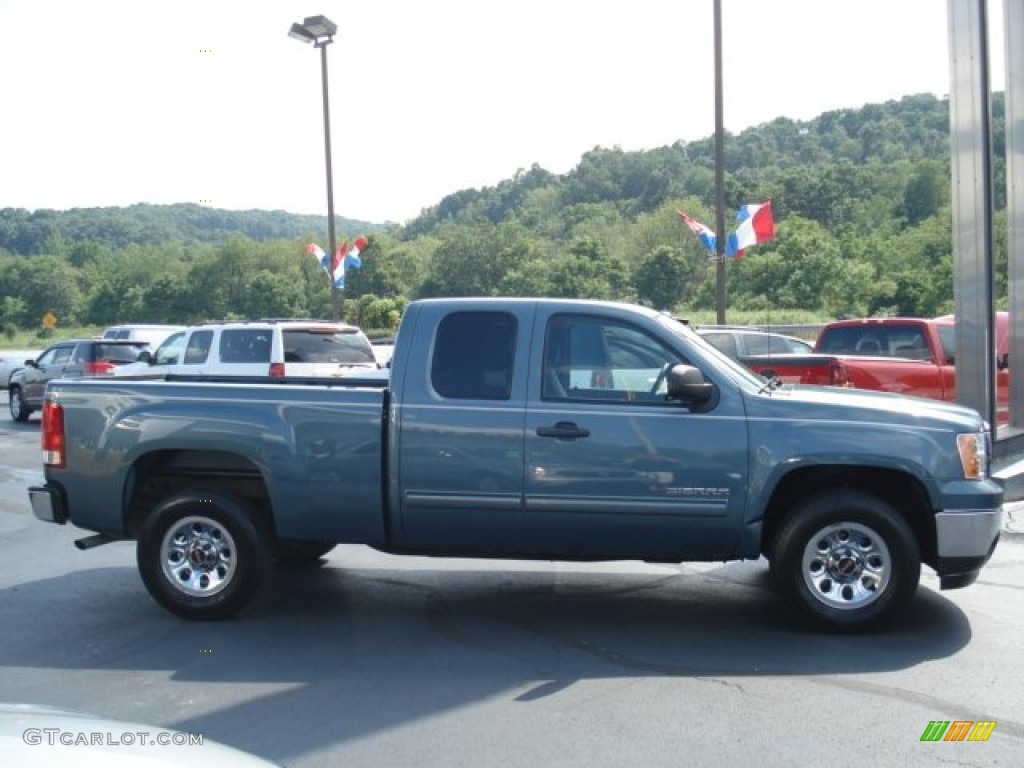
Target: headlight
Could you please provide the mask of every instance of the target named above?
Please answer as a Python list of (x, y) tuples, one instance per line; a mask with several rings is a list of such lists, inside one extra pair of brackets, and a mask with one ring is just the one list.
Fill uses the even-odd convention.
[(988, 441), (985, 433), (957, 434), (957, 444), (963, 471), (965, 478), (974, 480), (987, 478), (989, 464), (988, 449)]

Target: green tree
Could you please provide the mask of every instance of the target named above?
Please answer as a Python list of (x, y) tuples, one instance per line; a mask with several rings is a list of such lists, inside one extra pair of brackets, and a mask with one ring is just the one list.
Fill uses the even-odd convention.
[(673, 310), (694, 288), (690, 285), (693, 273), (692, 265), (683, 255), (679, 249), (665, 245), (657, 247), (637, 268), (634, 277), (638, 298), (656, 308)]
[(944, 205), (948, 204), (950, 196), (950, 180), (948, 167), (937, 161), (921, 161), (906, 186), (902, 202), (903, 213), (909, 225), (915, 225), (930, 217), (935, 216)]
[(260, 269), (248, 278), (245, 284), (244, 292), (239, 300), (238, 311), (242, 317), (253, 319), (263, 317), (299, 317), (307, 314), (301, 285), (292, 279), (291, 275), (278, 273), (265, 269)]

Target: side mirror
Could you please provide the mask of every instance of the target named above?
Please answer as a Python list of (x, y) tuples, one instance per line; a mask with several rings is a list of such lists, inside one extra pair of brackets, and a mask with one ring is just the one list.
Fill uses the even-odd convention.
[(26, 366), (35, 368), (38, 367), (35, 359), (26, 359), (24, 363), (25, 365)]
[(138, 355), (136, 360), (139, 362), (148, 364), (152, 365), (154, 361), (154, 357), (152, 353), (147, 349), (143, 349)]
[(707, 382), (699, 370), (695, 367), (683, 364), (677, 364), (671, 368), (667, 376), (667, 395), (669, 400), (680, 400), (687, 401), (695, 405), (702, 405), (708, 403), (712, 398), (715, 392), (715, 387), (711, 382)]

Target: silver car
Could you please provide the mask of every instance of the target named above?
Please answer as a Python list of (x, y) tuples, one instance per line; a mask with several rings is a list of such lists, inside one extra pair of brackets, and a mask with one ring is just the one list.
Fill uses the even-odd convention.
[(24, 367), (26, 360), (38, 357), (40, 353), (39, 349), (31, 350), (24, 349), (20, 350), (0, 350), (0, 389), (8, 389), (9, 381), (15, 371)]
[(54, 343), (35, 359), (22, 360), (24, 366), (11, 375), (8, 385), (8, 399), (12, 419), (17, 422), (25, 422), (31, 413), (42, 408), (47, 382), (59, 378), (80, 378), (110, 376), (118, 366), (132, 363), (146, 347), (145, 342), (137, 341), (105, 339), (72, 339)]

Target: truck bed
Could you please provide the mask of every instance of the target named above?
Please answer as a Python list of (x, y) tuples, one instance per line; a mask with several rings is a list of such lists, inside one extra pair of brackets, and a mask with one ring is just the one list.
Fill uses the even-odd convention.
[[(123, 486), (140, 496), (144, 490), (133, 486), (127, 470), (143, 457), (147, 466), (158, 465), (167, 483), (188, 477), (200, 483), (204, 474), (221, 472), (229, 454), (243, 453), (243, 460), (232, 459), (231, 472), (241, 478), (263, 472), (273, 506), (289, 512), (273, 519), (277, 535), (286, 538), (319, 538), (358, 543), (377, 543), (384, 539), (382, 475), (383, 421), (388, 393), (385, 388), (330, 384), (308, 384), (280, 380), (239, 383), (103, 380), (62, 381), (60, 387), (66, 429), (70, 435), (90, 435), (90, 441), (68, 441), (68, 465), (89, 465), (92, 461), (114, 469), (114, 477), (96, 478), (75, 474), (65, 478), (78, 486), (64, 489), (75, 524), (120, 536), (124, 531), (119, 493)], [(301, 509), (287, 502), (303, 498)], [(153, 444), (161, 446), (157, 453), (147, 453)], [(338, 498), (345, 498), (344, 508), (339, 510)], [(115, 414), (99, 424), (104, 414)]]

